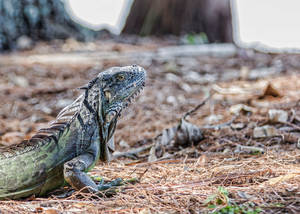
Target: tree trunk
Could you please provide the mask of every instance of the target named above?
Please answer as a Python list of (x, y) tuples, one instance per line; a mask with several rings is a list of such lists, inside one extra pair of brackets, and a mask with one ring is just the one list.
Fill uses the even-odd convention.
[(64, 39), (71, 37), (73, 37), (79, 40), (87, 40), (96, 36), (96, 32), (83, 27), (71, 20), (71, 19), (65, 10), (63, 1), (59, 0), (0, 0), (0, 50), (15, 49), (17, 39), (26, 36), (34, 40), (41, 40)]
[(128, 34), (151, 35), (163, 35), (170, 34), (179, 35), (189, 33), (206, 33), (209, 42), (233, 42), (232, 33), (232, 26), (230, 4), (230, 0), (135, 0), (133, 4), (122, 33)]

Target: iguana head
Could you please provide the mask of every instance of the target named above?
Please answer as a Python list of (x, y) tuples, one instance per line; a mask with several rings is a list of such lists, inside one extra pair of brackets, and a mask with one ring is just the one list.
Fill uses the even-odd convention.
[(121, 111), (128, 106), (128, 105), (132, 100), (140, 91), (145, 85), (146, 71), (142, 67), (135, 65), (130, 66), (120, 67), (113, 67), (100, 73), (100, 74), (85, 87), (87, 89), (91, 89), (91, 94), (97, 94), (99, 98), (99, 104), (97, 109), (95, 109), (97, 112), (100, 125), (101, 154), (100, 156), (102, 160), (107, 160), (107, 154), (108, 147), (112, 150), (114, 149), (112, 144), (108, 146), (108, 142), (112, 136), (116, 127), (117, 119), (120, 115)]
[(119, 116), (121, 112), (132, 100), (140, 91), (145, 85), (146, 71), (142, 67), (135, 65), (130, 66), (120, 67), (113, 67), (99, 74), (98, 76), (102, 84), (102, 112), (104, 113), (105, 117), (104, 117), (106, 122), (110, 121), (117, 116)]

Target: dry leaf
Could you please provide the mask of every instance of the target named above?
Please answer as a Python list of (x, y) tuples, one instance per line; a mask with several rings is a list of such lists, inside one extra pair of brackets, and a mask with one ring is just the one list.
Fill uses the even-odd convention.
[(202, 167), (206, 165), (204, 164), (206, 164), (208, 160), (207, 161), (207, 156), (205, 155), (201, 155), (198, 159), (195, 165), (197, 166), (201, 166)]
[(73, 204), (74, 207), (79, 208), (86, 207), (87, 205), (87, 203), (78, 202), (78, 203)]
[(182, 146), (186, 147), (197, 143), (203, 139), (203, 137), (201, 129), (197, 126), (193, 124), (186, 121), (187, 120), (182, 119), (178, 127), (177, 127), (175, 139), (175, 146)]
[(270, 109), (268, 112), (269, 118), (271, 121), (276, 122), (287, 122), (288, 118), (288, 113), (286, 111), (282, 110), (274, 109)]
[(151, 214), (151, 213), (150, 209), (146, 208), (142, 209), (139, 213), (140, 214)]
[(268, 84), (264, 90), (263, 94), (258, 98), (263, 99), (267, 96), (277, 97), (281, 97), (281, 95), (278, 90), (274, 88), (274, 86), (270, 83), (268, 83)]
[(266, 183), (270, 185), (274, 185), (288, 180), (293, 178), (297, 176), (297, 174), (285, 174), (287, 175), (283, 175), (278, 177), (272, 178), (265, 182), (263, 183)]
[(35, 209), (36, 213), (42, 213), (43, 212), (43, 208), (42, 207), (38, 207), (36, 208)]
[(232, 114), (237, 115), (241, 114), (239, 113), (243, 113), (254, 112), (255, 111), (254, 108), (251, 107), (243, 104), (237, 104), (232, 106), (231, 106), (229, 110)]
[(180, 122), (178, 125), (168, 129), (164, 129), (162, 133), (154, 139), (155, 143), (153, 147), (151, 148), (150, 153), (148, 159), (148, 161), (153, 161), (157, 160), (157, 158), (163, 157), (167, 150), (172, 148), (187, 147), (191, 145), (196, 144), (203, 139), (203, 137), (201, 129), (197, 126), (191, 123), (190, 123), (183, 119), (182, 118)]
[(43, 212), (46, 214), (57, 214), (60, 212), (58, 210), (52, 209), (48, 209)]
[(260, 138), (269, 137), (278, 136), (279, 134), (278, 130), (274, 127), (269, 125), (264, 125), (266, 126), (259, 127), (255, 127), (253, 131), (253, 137), (256, 138)]
[(18, 144), (24, 139), (24, 134), (20, 132), (9, 132), (5, 134), (1, 137), (0, 142), (2, 145), (9, 146), (13, 145)]

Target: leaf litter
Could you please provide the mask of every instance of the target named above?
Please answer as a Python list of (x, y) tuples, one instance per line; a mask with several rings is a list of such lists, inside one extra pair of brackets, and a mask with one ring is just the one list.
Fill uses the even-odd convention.
[[(129, 109), (125, 111), (116, 131), (116, 143), (122, 142), (117, 149), (116, 159), (109, 163), (100, 163), (90, 172), (91, 176), (99, 176), (109, 181), (120, 177), (126, 180), (137, 178), (139, 183), (126, 185), (120, 188), (116, 194), (110, 197), (100, 197), (79, 191), (74, 192), (68, 187), (63, 188), (44, 198), (31, 197), (23, 200), (0, 202), (1, 212), (6, 213), (99, 213), (103, 212), (118, 213), (209, 213), (233, 209), (240, 210), (251, 210), (263, 213), (300, 213), (300, 152), (299, 148), (300, 128), (300, 63), (300, 56), (295, 54), (270, 54), (255, 52), (251, 50), (238, 50), (235, 55), (213, 56), (207, 55), (167, 54), (173, 48), (166, 48), (163, 56), (152, 54), (161, 46), (169, 45), (167, 41), (153, 40), (139, 41), (134, 44), (115, 43), (110, 40), (95, 43), (92, 50), (78, 54), (78, 58), (93, 57), (88, 63), (76, 64), (76, 50), (85, 46), (75, 41), (60, 45), (40, 44), (33, 50), (2, 56), (0, 87), (2, 92), (0, 96), (0, 139), (4, 146), (18, 142), (21, 137), (28, 138), (54, 118), (62, 107), (66, 105), (80, 93), (77, 89), (100, 71), (108, 67), (135, 63), (145, 67), (148, 71), (148, 80), (146, 90)], [(57, 63), (57, 52), (66, 58)], [(69, 192), (65, 198), (59, 198), (60, 192)], [(106, 52), (111, 52), (108, 59), (104, 57)], [(142, 54), (144, 59), (132, 57)], [(42, 46), (43, 56), (38, 57)], [(116, 44), (121, 52), (115, 52)], [(124, 54), (120, 58), (112, 54)]]

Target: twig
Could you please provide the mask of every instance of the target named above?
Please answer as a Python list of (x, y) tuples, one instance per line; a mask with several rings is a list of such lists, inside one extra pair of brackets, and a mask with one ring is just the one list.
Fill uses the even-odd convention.
[(186, 117), (194, 113), (195, 112), (204, 105), (205, 105), (208, 100), (213, 96), (215, 92), (210, 92), (210, 93), (207, 98), (206, 98), (199, 104), (191, 110), (185, 113), (183, 117), (182, 118), (182, 119), (186, 119)]
[(286, 122), (278, 121), (279, 123), (287, 125), (292, 127), (296, 130), (300, 131), (300, 126), (294, 124), (290, 122)]
[(147, 169), (146, 167), (146, 170), (139, 176), (138, 181), (141, 181), (141, 179), (146, 173), (149, 169), (150, 165)]
[[(139, 167), (144, 166), (156, 164), (175, 164), (180, 163), (184, 160), (180, 159), (171, 159), (169, 160), (160, 160), (151, 162), (135, 163), (129, 163), (125, 165), (127, 166), (138, 165)], [(191, 158), (186, 160), (186, 163), (193, 163), (197, 161), (199, 159)]]
[(253, 153), (258, 152), (262, 154), (265, 152), (264, 148), (253, 146), (246, 146), (238, 144), (237, 143), (237, 148), (235, 152), (236, 153), (240, 152)]
[(283, 142), (286, 142), (297, 143), (300, 138), (294, 134), (290, 133), (281, 132), (281, 134), (279, 135), (282, 139)]
[(151, 149), (151, 148), (154, 144), (155, 143), (150, 143), (152, 144), (142, 146), (125, 152), (115, 152), (113, 155), (113, 159), (116, 159), (122, 157), (128, 157), (132, 158), (137, 159), (138, 155), (138, 153)]
[(230, 125), (236, 120), (239, 115), (235, 115), (231, 120), (221, 124), (213, 125), (208, 125), (200, 127), (202, 129), (213, 129), (217, 130)]
[(296, 116), (297, 116), (295, 111), (292, 107), (291, 111), (292, 115), (291, 113), (291, 117), (289, 121), (289, 122), (293, 122), (294, 121)]

